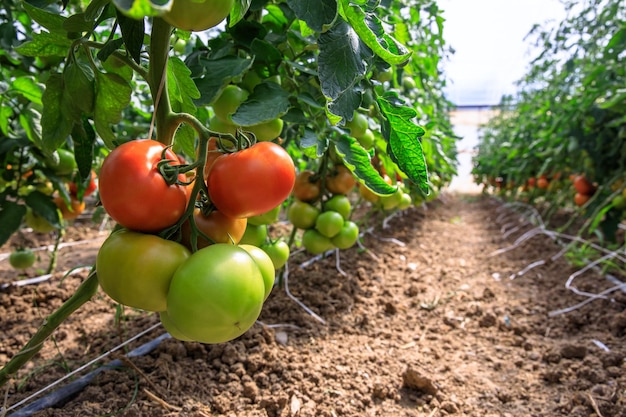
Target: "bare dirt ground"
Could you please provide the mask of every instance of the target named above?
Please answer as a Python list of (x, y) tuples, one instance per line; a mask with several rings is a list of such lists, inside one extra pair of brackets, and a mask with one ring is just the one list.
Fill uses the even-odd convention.
[[(508, 252), (493, 256), (493, 252), (508, 245), (527, 228), (503, 238), (502, 205), (494, 200), (479, 196), (445, 195), (440, 200), (391, 218), (383, 230), (379, 219), (373, 232), (363, 235), (363, 249), (355, 248), (341, 252), (338, 265), (335, 255), (301, 266), (312, 257), (300, 252), (290, 258), (288, 281), (291, 299), (283, 287), (276, 287), (264, 307), (259, 323), (238, 340), (219, 345), (190, 344), (165, 337), (148, 353), (126, 358), (124, 354), (163, 335), (156, 315), (127, 309), (123, 313), (101, 292), (66, 321), (45, 344), (42, 350), (2, 391), (8, 408), (146, 329), (156, 328), (23, 405), (44, 397), (54, 404), (37, 412), (23, 412), (39, 416), (416, 416), (474, 416), (478, 417), (557, 416), (626, 417), (626, 294), (618, 290), (565, 314), (550, 316), (550, 312), (575, 305), (588, 298), (565, 289), (565, 282), (577, 269), (561, 259), (533, 269), (513, 280), (508, 278), (534, 261), (553, 255), (561, 248), (546, 237), (537, 237)], [(58, 273), (45, 283), (0, 289), (0, 366), (16, 353), (43, 322), (46, 315), (66, 300), (88, 272), (84, 271), (64, 278)], [(58, 272), (94, 262), (99, 242), (60, 249)], [(94, 376), (91, 382), (59, 402), (52, 393), (114, 359), (114, 366)], [(580, 289), (596, 294), (614, 285), (592, 272), (579, 276), (574, 284)], [(79, 224), (68, 235), (65, 241), (106, 236)], [(20, 278), (4, 261), (0, 263), (0, 286)], [(24, 235), (34, 247), (43, 243), (46, 236)], [(309, 314), (294, 298), (309, 308), (315, 315)]]

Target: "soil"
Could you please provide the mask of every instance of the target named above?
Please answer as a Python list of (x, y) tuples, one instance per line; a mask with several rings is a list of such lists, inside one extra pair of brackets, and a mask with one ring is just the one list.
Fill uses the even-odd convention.
[[(626, 293), (616, 290), (563, 314), (549, 314), (590, 299), (566, 289), (567, 280), (578, 270), (562, 257), (522, 273), (528, 265), (558, 253), (561, 247), (545, 236), (536, 236), (507, 251), (495, 252), (508, 246), (531, 226), (512, 229), (520, 217), (489, 197), (446, 194), (438, 200), (387, 219), (374, 218), (372, 233), (363, 234), (362, 245), (333, 255), (310, 262), (312, 256), (300, 251), (289, 259), (288, 289), (275, 287), (256, 325), (239, 339), (218, 346), (184, 342), (165, 337), (156, 314), (120, 308), (101, 292), (63, 323), (32, 361), (28, 362), (6, 386), (6, 408), (57, 382), (55, 386), (9, 412), (8, 416), (42, 397), (55, 403), (36, 412), (23, 412), (38, 416), (416, 416), (581, 416), (626, 417)], [(64, 277), (62, 271), (92, 264), (105, 233), (79, 220), (69, 231), (63, 242), (91, 239), (96, 241), (60, 249), (57, 270), (50, 280), (38, 284), (6, 287), (0, 290), (0, 364), (6, 363), (28, 340), (49, 313), (61, 305), (87, 275), (86, 269)], [(572, 286), (595, 295), (615, 285), (592, 271), (577, 276)], [(113, 364), (65, 399), (57, 400), (59, 389), (114, 359)], [(50, 243), (50, 236), (24, 233), (0, 249), (5, 254), (21, 242), (34, 247)], [(59, 379), (147, 329), (147, 333), (63, 381)], [(0, 263), (0, 286), (23, 278), (4, 261)], [(31, 276), (38, 276), (47, 263), (47, 251), (40, 251), (40, 263), (25, 272)], [(153, 349), (145, 354), (124, 356), (129, 351), (152, 341)]]

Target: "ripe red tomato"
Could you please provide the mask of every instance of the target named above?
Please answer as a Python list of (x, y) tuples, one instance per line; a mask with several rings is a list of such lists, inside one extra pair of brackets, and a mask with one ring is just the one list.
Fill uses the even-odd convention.
[(209, 173), (208, 186), (210, 199), (217, 208), (226, 215), (235, 218), (250, 217), (262, 214), (271, 210), (282, 203), (290, 194), (294, 186), (296, 176), (294, 163), (291, 157), (281, 146), (271, 142), (258, 142), (249, 148), (233, 153), (223, 155), (216, 159)]
[(549, 181), (545, 175), (542, 175), (536, 182), (537, 188), (542, 189), (547, 189), (549, 186)]
[(171, 281), (167, 298), (167, 315), (173, 325), (187, 338), (203, 343), (223, 343), (239, 337), (253, 325), (260, 314), (265, 296), (266, 288), (261, 270), (252, 256), (246, 251), (238, 246), (227, 244), (213, 244), (194, 253), (178, 267)]
[[(217, 210), (211, 211), (208, 215), (204, 215), (199, 208), (195, 208), (193, 215), (195, 224), (199, 231), (205, 234), (212, 239), (212, 243), (201, 236), (197, 236), (197, 250), (215, 243), (223, 243), (238, 244), (243, 236), (246, 229), (247, 220), (244, 218), (232, 218), (225, 215)], [(191, 226), (188, 221), (185, 221), (181, 228), (182, 237), (181, 241), (184, 246), (191, 250)]]
[(167, 303), (167, 296), (171, 280), (176, 270), (190, 255), (189, 249), (173, 241), (163, 239), (153, 235), (134, 232), (122, 229), (114, 232), (106, 239), (99, 250), (96, 260), (96, 269), (100, 286), (111, 298), (120, 303), (131, 307), (151, 311), (162, 311), (166, 309)]
[[(180, 219), (186, 209), (189, 197), (186, 186), (175, 184), (169, 186), (157, 169), (157, 165), (166, 146), (154, 140), (133, 140), (116, 147), (103, 161), (99, 176), (100, 199), (104, 208), (111, 217), (117, 222), (128, 229), (145, 232), (156, 232), (173, 225)], [(179, 165), (179, 159), (172, 151), (166, 150), (166, 158), (173, 161), (172, 165)], [(186, 181), (186, 176), (181, 173), (178, 177), (180, 181)]]
[(335, 166), (335, 174), (327, 177), (326, 180), (326, 186), (327, 190), (333, 194), (347, 194), (353, 189), (356, 184), (356, 180), (353, 174), (349, 169), (342, 165)]
[(204, 173), (203, 171), (205, 181), (206, 181), (211, 168), (216, 159), (223, 154), (219, 149), (217, 141), (219, 140), (215, 137), (211, 137), (208, 142), (206, 160), (205, 159)]
[(574, 197), (574, 201), (577, 206), (582, 206), (587, 203), (591, 196), (588, 194), (576, 193)]
[(234, 4), (234, 0), (174, 0), (171, 10), (161, 17), (171, 25), (179, 29), (187, 31), (203, 31), (215, 26), (224, 20), (229, 14)]
[(595, 187), (587, 179), (584, 175), (579, 175), (574, 178), (573, 183), (574, 187), (578, 193), (582, 194), (591, 195), (595, 192)]
[(316, 181), (311, 181), (311, 177), (315, 175), (315, 172), (311, 170), (304, 170), (297, 175), (293, 190), (293, 194), (296, 199), (306, 202), (310, 202), (315, 200), (319, 197), (320, 193), (320, 182), (318, 178)]

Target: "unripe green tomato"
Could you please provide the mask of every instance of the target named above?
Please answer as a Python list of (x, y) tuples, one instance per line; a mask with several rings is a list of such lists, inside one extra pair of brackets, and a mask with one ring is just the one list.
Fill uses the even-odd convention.
[(233, 135), (236, 133), (237, 127), (231, 124), (223, 122), (221, 119), (214, 115), (209, 121), (209, 129), (216, 132), (220, 133), (225, 134), (229, 133)]
[(346, 221), (341, 229), (338, 234), (334, 236), (331, 240), (334, 246), (340, 249), (347, 249), (353, 246), (357, 242), (359, 234), (359, 229), (357, 224), (351, 221)]
[(51, 160), (48, 166), (54, 170), (55, 174), (62, 176), (68, 176), (72, 174), (77, 168), (77, 164), (75, 160), (74, 155), (71, 151), (63, 148), (59, 148), (56, 152), (58, 156), (58, 164), (56, 158)]
[(344, 224), (344, 219), (341, 214), (335, 211), (330, 211), (330, 210), (321, 213), (317, 218), (315, 224), (315, 229), (321, 234), (326, 237), (331, 238), (338, 234)]
[(404, 76), (406, 77), (403, 77), (402, 84), (403, 88), (407, 91), (415, 90), (417, 88), (417, 84), (413, 77), (408, 76)]
[(345, 195), (341, 194), (338, 194), (333, 196), (328, 200), (324, 203), (325, 210), (329, 210), (338, 212), (345, 219), (343, 220), (348, 220), (350, 216), (352, 208), (349, 198)]
[(364, 135), (369, 126), (369, 124), (366, 116), (358, 112), (355, 112), (352, 120), (346, 122), (346, 126), (350, 131), (352, 136), (358, 140), (360, 138)]
[(179, 29), (187, 31), (204, 31), (217, 25), (223, 21), (229, 14), (234, 5), (234, 0), (174, 0), (171, 8), (169, 12), (165, 13), (162, 17), (167, 23)]
[(219, 118), (221, 122), (232, 125), (236, 125), (232, 120), (232, 116), (240, 105), (248, 98), (249, 93), (240, 87), (231, 84), (226, 87), (212, 105), (215, 115)]
[(334, 249), (334, 246), (329, 238), (320, 234), (317, 230), (313, 229), (308, 229), (303, 233), (302, 240), (302, 245), (310, 254), (317, 255), (333, 249)]
[(626, 210), (626, 198), (621, 194), (616, 196), (612, 199), (612, 203), (614, 207), (620, 210)]
[(246, 90), (251, 93), (257, 85), (261, 83), (263, 80), (259, 74), (254, 70), (248, 70), (244, 76), (240, 84), (240, 86)]
[(384, 210), (391, 210), (397, 208), (397, 207), (402, 199), (403, 192), (399, 189), (394, 193), (387, 196), (381, 196), (379, 200)]
[(107, 238), (100, 248), (96, 260), (96, 270), (101, 288), (114, 300), (124, 305), (148, 311), (164, 311), (167, 307), (167, 298), (171, 280), (178, 267), (190, 257), (190, 251), (182, 245), (176, 242), (163, 239), (155, 235), (134, 232), (122, 229), (114, 232)]
[(251, 245), (258, 246), (262, 245), (265, 241), (267, 237), (268, 232), (267, 225), (255, 225), (248, 222), (244, 234), (238, 244), (247, 244)]
[(247, 126), (242, 126), (243, 131), (249, 131), (253, 133), (258, 141), (270, 141), (275, 139), (281, 134), (283, 127), (284, 123), (282, 119), (278, 118), (266, 122), (255, 125)]
[(278, 240), (276, 241), (261, 245), (261, 249), (265, 251), (269, 256), (274, 264), (274, 268), (278, 269), (282, 268), (286, 263), (289, 257), (290, 253), (290, 249), (286, 242), (282, 240)]
[(397, 208), (400, 210), (404, 210), (412, 206), (412, 198), (409, 193), (405, 193), (403, 192), (401, 196), (400, 202), (398, 204)]
[(312, 205), (296, 199), (289, 207), (287, 211), (287, 218), (296, 228), (303, 229), (309, 229), (314, 227), (317, 218), (320, 213), (319, 209)]
[(368, 128), (360, 138), (357, 138), (357, 140), (364, 149), (369, 150), (373, 147), (375, 139), (375, 136), (372, 130)]
[(12, 267), (16, 269), (26, 269), (32, 266), (36, 259), (35, 255), (33, 251), (29, 249), (19, 249), (12, 252), (9, 256), (9, 262)]
[(239, 247), (247, 251), (254, 260), (259, 268), (261, 272), (263, 279), (265, 291), (263, 301), (267, 299), (274, 285), (276, 273), (274, 263), (269, 254), (259, 247), (254, 245), (239, 245)]
[(172, 279), (167, 297), (167, 314), (177, 329), (188, 338), (203, 343), (223, 343), (234, 339), (245, 333), (257, 320), (261, 312), (266, 291), (263, 273), (254, 258), (244, 249), (238, 246), (227, 244), (215, 244), (196, 251), (178, 267)]

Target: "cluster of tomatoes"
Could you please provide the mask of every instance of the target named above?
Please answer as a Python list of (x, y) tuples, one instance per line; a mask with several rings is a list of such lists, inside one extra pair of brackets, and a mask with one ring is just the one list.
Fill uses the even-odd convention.
[(301, 171), (297, 177), (293, 192), (294, 199), (287, 209), (287, 217), (293, 226), (304, 231), (302, 235), (302, 245), (309, 253), (320, 254), (335, 248), (348, 249), (356, 243), (359, 235), (358, 225), (349, 219), (353, 210), (348, 195), (357, 182), (351, 172), (344, 165), (335, 165), (329, 175), (325, 176), (324, 188), (330, 193), (330, 197), (321, 202), (321, 210), (314, 204), (322, 199), (322, 182), (320, 176), (310, 170)]
[[(258, 142), (240, 150), (233, 148), (230, 152), (211, 146), (205, 162), (209, 167), (202, 176), (189, 176), (177, 155), (164, 145), (152, 140), (134, 140), (116, 147), (103, 161), (99, 177), (100, 199), (104, 208), (120, 227), (110, 235), (100, 248), (96, 262), (96, 269), (101, 287), (111, 298), (124, 305), (144, 310), (159, 312), (163, 325), (174, 337), (206, 343), (219, 343), (234, 339), (249, 329), (259, 316), (263, 304), (274, 284), (276, 267), (271, 257), (258, 246), (241, 243), (249, 219), (262, 217), (278, 207), (290, 195), (295, 179), (295, 169), (292, 159), (282, 147), (272, 142)], [(195, 181), (205, 181), (199, 188)]]
[(583, 206), (593, 195), (596, 191), (597, 187), (588, 180), (584, 174), (578, 175), (572, 175), (571, 177), (572, 183), (576, 192), (574, 196), (574, 203), (578, 206)]

